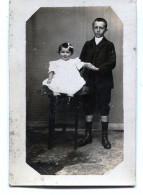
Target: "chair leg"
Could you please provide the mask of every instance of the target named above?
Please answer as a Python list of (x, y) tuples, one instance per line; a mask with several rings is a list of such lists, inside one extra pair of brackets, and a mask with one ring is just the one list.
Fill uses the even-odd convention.
[(55, 105), (56, 101), (54, 97), (53, 96), (50, 98), (50, 102), (49, 109), (50, 110), (49, 117), (49, 125), (48, 140), (48, 149), (51, 149), (53, 145), (54, 136), (55, 126)]
[(76, 109), (75, 112), (76, 110), (75, 115), (75, 128), (74, 141), (74, 150), (77, 150), (77, 146), (78, 132), (78, 120), (79, 116), (78, 118), (79, 112), (79, 101), (77, 101)]
[[(55, 127), (55, 116), (56, 110), (55, 112), (56, 104), (56, 100), (54, 96), (52, 96), (50, 97), (49, 112), (50, 110), (49, 117), (49, 125), (48, 140), (48, 149), (51, 149), (53, 146), (54, 135)], [(76, 107), (75, 112), (75, 126), (74, 141), (74, 150), (77, 150), (77, 146), (78, 146), (77, 142), (78, 136), (78, 129), (79, 113), (79, 99), (78, 97), (75, 103), (76, 104), (75, 109)], [(67, 127), (67, 124), (64, 124), (63, 127), (63, 132), (65, 132)]]
[(49, 117), (49, 126), (48, 139), (48, 149), (51, 149), (53, 145), (54, 137), (55, 121), (55, 118), (53, 118), (53, 119)]

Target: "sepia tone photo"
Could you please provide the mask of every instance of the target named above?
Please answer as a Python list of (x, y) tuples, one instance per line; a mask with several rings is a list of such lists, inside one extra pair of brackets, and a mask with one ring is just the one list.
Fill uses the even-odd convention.
[[(10, 27), (10, 67), (11, 81), (10, 141), (10, 185), (83, 185), (88, 186), (131, 185), (135, 185), (135, 81), (135, 62), (136, 40), (134, 39), (132, 43), (128, 40), (136, 33), (131, 30), (129, 35), (127, 30), (133, 28), (127, 19), (126, 14), (121, 12), (121, 5), (112, 3), (108, 5), (103, 2), (101, 4), (94, 2), (90, 5), (88, 1), (83, 5), (82, 3), (77, 4), (73, 1), (66, 5), (62, 0), (60, 6), (58, 2), (53, 5), (50, 0), (47, 4), (44, 0), (36, 4), (32, 1), (26, 15), (23, 11), (21, 19), (17, 17), (20, 13), (15, 7), (27, 5), (26, 1), (21, 0), (19, 4), (11, 3), (11, 21), (14, 25)], [(123, 4), (125, 8), (129, 6), (129, 14), (135, 25), (135, 3), (128, 4), (125, 0)], [(14, 57), (15, 50), (21, 41), (21, 46), (15, 59)], [(21, 166), (23, 169), (21, 178), (17, 171)], [(15, 88), (15, 94), (11, 93)]]
[[(70, 8), (65, 7), (61, 8), (41, 8), (26, 22), (26, 117), (27, 121), (26, 132), (27, 151), (26, 155), (28, 164), (41, 174), (48, 175), (52, 174), (87, 175), (103, 175), (110, 171), (123, 161), (123, 134), (124, 130), (123, 121), (123, 24), (113, 10), (109, 7), (90, 7)], [(51, 76), (52, 70), (54, 73), (53, 80), (50, 85), (46, 79)], [(77, 74), (71, 67), (72, 63), (80, 74)], [(95, 43), (96, 39), (102, 42)], [(40, 91), (42, 85), (42, 90)]]

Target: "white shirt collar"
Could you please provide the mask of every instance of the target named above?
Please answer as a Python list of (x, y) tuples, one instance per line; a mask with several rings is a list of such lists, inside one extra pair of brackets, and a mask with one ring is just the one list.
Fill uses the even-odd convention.
[(95, 42), (97, 46), (101, 41), (102, 41), (103, 37), (97, 38), (96, 36), (95, 38)]

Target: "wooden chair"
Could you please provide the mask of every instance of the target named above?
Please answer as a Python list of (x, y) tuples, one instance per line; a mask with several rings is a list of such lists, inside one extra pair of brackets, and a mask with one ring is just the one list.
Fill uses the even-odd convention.
[[(63, 112), (67, 110), (66, 108), (70, 106), (74, 109), (75, 116), (74, 117), (74, 150), (77, 150), (78, 129), (79, 119), (79, 112), (80, 108), (82, 105), (81, 96), (88, 94), (88, 88), (89, 87), (85, 86), (77, 93), (71, 98), (71, 102), (69, 104), (67, 95), (63, 94), (61, 94), (58, 98), (54, 96), (51, 90), (49, 90), (47, 86), (43, 86), (41, 91), (41, 95), (48, 95), (50, 101), (49, 102), (49, 123), (48, 140), (48, 149), (51, 149), (53, 146), (54, 139), (55, 133), (56, 122), (55, 120), (57, 112), (57, 107), (58, 107), (60, 103), (62, 107), (63, 105)], [(63, 132), (65, 132), (68, 125), (69, 124), (63, 123), (62, 128)], [(71, 104), (73, 105), (70, 105)]]

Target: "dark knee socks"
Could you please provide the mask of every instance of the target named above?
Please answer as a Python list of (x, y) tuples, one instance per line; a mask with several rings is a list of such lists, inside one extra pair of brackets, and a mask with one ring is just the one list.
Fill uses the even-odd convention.
[(86, 136), (92, 137), (91, 136), (92, 126), (92, 122), (86, 122)]
[(104, 134), (108, 134), (108, 122), (104, 122), (100, 123), (102, 124), (102, 133)]

